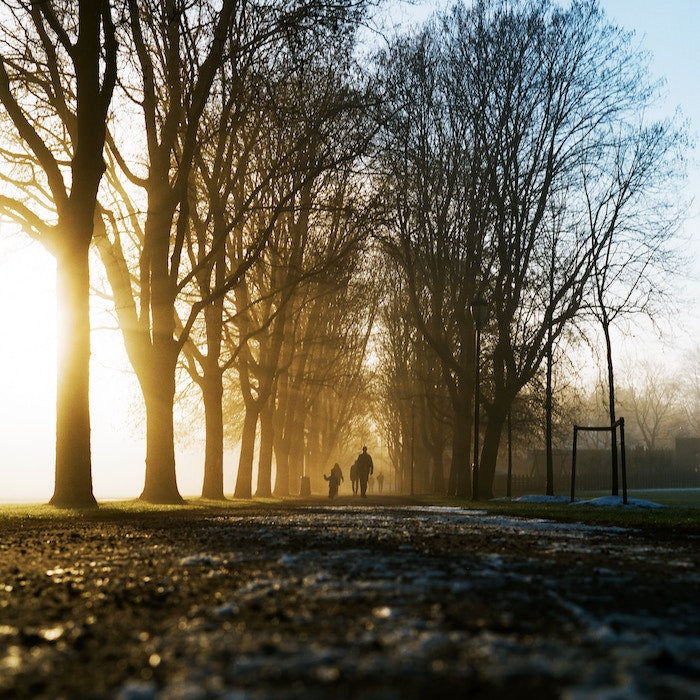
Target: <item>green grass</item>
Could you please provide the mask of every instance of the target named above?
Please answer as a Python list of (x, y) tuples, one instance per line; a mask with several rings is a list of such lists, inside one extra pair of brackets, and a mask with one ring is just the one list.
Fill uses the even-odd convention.
[(658, 490), (645, 490), (637, 491), (633, 490), (629, 491), (628, 496), (634, 498), (656, 502), (669, 506), (700, 509), (700, 489), (660, 489)]
[(661, 509), (617, 508), (602, 507), (579, 504), (542, 504), (490, 502), (483, 505), (490, 512), (523, 517), (548, 519), (563, 522), (572, 522), (653, 530), (660, 533), (674, 534), (700, 535), (700, 509), (694, 508), (671, 506)]

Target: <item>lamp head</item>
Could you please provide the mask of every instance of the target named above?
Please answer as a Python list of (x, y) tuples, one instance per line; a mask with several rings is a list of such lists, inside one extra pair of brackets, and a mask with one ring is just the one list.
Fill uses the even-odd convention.
[(487, 302), (483, 295), (479, 292), (472, 302), (470, 308), (472, 317), (477, 330), (481, 331), (488, 321), (488, 317), (489, 311)]

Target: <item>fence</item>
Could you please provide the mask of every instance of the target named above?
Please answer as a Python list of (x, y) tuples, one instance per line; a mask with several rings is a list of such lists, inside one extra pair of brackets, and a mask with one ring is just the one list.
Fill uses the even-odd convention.
[[(700, 469), (695, 463), (679, 460), (674, 450), (657, 450), (627, 449), (627, 478), (629, 490), (673, 488), (700, 488)], [(588, 491), (609, 491), (611, 479), (611, 457), (610, 450), (585, 449), (578, 450), (576, 483), (577, 489)], [(528, 460), (516, 465), (517, 473), (512, 476), (512, 496), (546, 493), (546, 481), (544, 451), (532, 451)], [(567, 495), (570, 490), (572, 452), (568, 450), (556, 450), (554, 456), (554, 490), (557, 495)], [(506, 496), (506, 471), (498, 471), (494, 483), (494, 496)]]

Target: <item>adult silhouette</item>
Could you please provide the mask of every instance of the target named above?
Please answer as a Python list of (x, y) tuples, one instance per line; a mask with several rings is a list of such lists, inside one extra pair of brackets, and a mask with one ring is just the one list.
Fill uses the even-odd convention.
[(371, 456), (367, 451), (367, 447), (363, 446), (362, 451), (358, 456), (356, 463), (358, 470), (358, 475), (360, 482), (361, 497), (366, 497), (367, 486), (369, 477), (373, 472), (373, 462)]
[(359, 490), (359, 480), (357, 464), (358, 463), (354, 462), (350, 469), (350, 478), (352, 486), (352, 491), (353, 495), (357, 495)]

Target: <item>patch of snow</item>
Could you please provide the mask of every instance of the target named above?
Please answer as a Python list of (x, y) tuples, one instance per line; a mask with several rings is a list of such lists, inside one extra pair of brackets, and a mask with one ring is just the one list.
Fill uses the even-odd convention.
[(126, 682), (122, 687), (116, 696), (118, 700), (148, 700), (155, 699), (157, 691), (155, 683), (132, 680)]
[(227, 603), (216, 608), (214, 612), (215, 616), (220, 619), (226, 619), (234, 617), (238, 614), (240, 610), (238, 605), (231, 603)]
[(511, 500), (515, 502), (526, 503), (538, 503), (551, 504), (566, 503), (570, 502), (570, 497), (566, 496), (540, 495), (532, 494), (530, 495), (526, 495), (512, 499)]
[(208, 566), (212, 567), (220, 565), (222, 562), (218, 557), (214, 557), (210, 555), (200, 553), (186, 557), (179, 561), (180, 566)]
[(628, 498), (628, 503), (624, 505), (622, 496), (614, 496), (612, 495), (579, 502), (582, 505), (587, 505), (603, 507), (630, 507), (656, 509), (665, 507), (664, 505), (655, 502), (632, 498)]
[(481, 509), (476, 509), (463, 507), (447, 506), (404, 506), (400, 510), (411, 512), (426, 513), (430, 514), (445, 515), (476, 516), (487, 515), (488, 511)]

